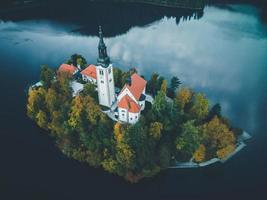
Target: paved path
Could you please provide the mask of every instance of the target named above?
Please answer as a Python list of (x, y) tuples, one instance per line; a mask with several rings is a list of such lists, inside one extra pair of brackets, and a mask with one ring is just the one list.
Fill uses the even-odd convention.
[(145, 94), (146, 98), (145, 101), (150, 102), (152, 105), (154, 101), (154, 100), (152, 96), (148, 94)]

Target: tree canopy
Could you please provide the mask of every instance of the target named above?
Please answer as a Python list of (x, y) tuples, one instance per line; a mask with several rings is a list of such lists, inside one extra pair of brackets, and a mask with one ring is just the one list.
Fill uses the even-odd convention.
[[(95, 89), (95, 85), (87, 83), (81, 93), (73, 97), (70, 85), (71, 77), (63, 73), (55, 74), (51, 68), (43, 66), (41, 70), (41, 80), (44, 86), (30, 89), (28, 95), (27, 114), (32, 119), (42, 128), (48, 130), (55, 139), (58, 146), (63, 153), (70, 157), (95, 167), (101, 166), (108, 172), (117, 174), (132, 182), (136, 182), (142, 178), (152, 176), (162, 169), (169, 167), (170, 163), (180, 161), (188, 161), (192, 159), (197, 162), (202, 162), (214, 157), (225, 158), (235, 149), (236, 141), (234, 130), (227, 119), (221, 115), (221, 105), (215, 104), (210, 110), (208, 99), (201, 93), (196, 93), (188, 88), (179, 88), (180, 82), (176, 76), (172, 78), (169, 87), (166, 79), (154, 73), (148, 82), (147, 91), (154, 96), (154, 102), (152, 106), (148, 101), (140, 119), (136, 124), (131, 125), (113, 121), (102, 112), (98, 103), (98, 96)], [(117, 87), (122, 87), (130, 75), (136, 72), (135, 68), (123, 73), (120, 69), (114, 68), (114, 78)], [(76, 55), (71, 58), (70, 62), (81, 62), (82, 58)], [(168, 96), (170, 88), (174, 93), (173, 97)]]

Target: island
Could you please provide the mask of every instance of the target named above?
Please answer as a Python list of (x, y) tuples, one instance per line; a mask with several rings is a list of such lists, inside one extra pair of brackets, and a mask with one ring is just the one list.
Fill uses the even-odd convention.
[(251, 136), (239, 128), (233, 127), (228, 119), (221, 114), (221, 108), (220, 104), (211, 105), (203, 93), (195, 92), (189, 88), (181, 86), (180, 78), (174, 76), (167, 79), (154, 72), (147, 81), (134, 67), (125, 72), (114, 66), (107, 53), (102, 31), (100, 26), (99, 31), (98, 58), (95, 64), (88, 64), (83, 56), (74, 54), (56, 70), (45, 65), (41, 67), (40, 81), (30, 87), (28, 92), (27, 115), (36, 122), (38, 126), (46, 130), (55, 140), (57, 147), (67, 156), (95, 167), (100, 167), (109, 172), (123, 177), (128, 181), (134, 183), (146, 177), (151, 177), (164, 169), (177, 168), (202, 167), (217, 162), (224, 162), (245, 146), (244, 141)]

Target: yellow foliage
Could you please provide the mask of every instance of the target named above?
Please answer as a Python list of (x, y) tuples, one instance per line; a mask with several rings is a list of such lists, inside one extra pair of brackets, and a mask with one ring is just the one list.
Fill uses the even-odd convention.
[(193, 95), (191, 90), (187, 88), (181, 88), (181, 90), (177, 93), (176, 98), (176, 100), (181, 107), (183, 109), (186, 104), (189, 103), (192, 97), (192, 95)]
[(235, 137), (232, 131), (230, 131), (228, 127), (216, 116), (211, 120), (211, 121), (203, 125), (203, 132), (204, 136), (206, 139), (210, 144), (213, 149), (214, 147), (220, 149), (224, 148), (230, 145), (235, 143)]
[(164, 79), (161, 85), (161, 91), (164, 92), (165, 95), (167, 91), (167, 81), (165, 80)]
[(234, 144), (230, 144), (232, 145), (229, 145), (221, 149), (220, 149), (216, 152), (218, 157), (221, 159), (222, 159), (226, 158), (229, 154), (233, 152), (235, 149), (236, 148)]
[(118, 121), (114, 126), (114, 134), (117, 142), (121, 142), (123, 138), (123, 135), (121, 129), (121, 125)]
[(158, 140), (159, 138), (160, 140), (161, 135), (161, 131), (163, 128), (163, 124), (159, 122), (154, 122), (150, 124), (149, 134), (153, 137)]
[(206, 149), (204, 145), (202, 144), (201, 144), (194, 154), (194, 158), (196, 162), (200, 162), (204, 161), (206, 152)]

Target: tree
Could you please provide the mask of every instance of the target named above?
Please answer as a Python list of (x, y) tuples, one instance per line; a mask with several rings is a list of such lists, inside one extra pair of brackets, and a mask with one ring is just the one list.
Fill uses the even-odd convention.
[(36, 120), (39, 127), (40, 126), (42, 128), (47, 129), (48, 120), (47, 119), (46, 113), (41, 110), (40, 110), (36, 116)]
[(150, 124), (149, 135), (153, 137), (155, 140), (159, 140), (161, 137), (161, 132), (163, 128), (163, 127), (162, 123), (158, 122), (154, 122)]
[(161, 168), (165, 168), (169, 167), (171, 156), (171, 154), (169, 146), (166, 144), (162, 144), (161, 146), (160, 144), (158, 156), (159, 160), (159, 164)]
[(178, 89), (179, 85), (181, 85), (181, 82), (178, 77), (175, 76), (171, 78), (171, 82), (170, 87), (173, 91), (177, 91), (175, 90)]
[(98, 124), (101, 119), (103, 123), (106, 119), (106, 115), (101, 112), (100, 107), (94, 100), (92, 97), (88, 96), (87, 96), (83, 98), (84, 108), (85, 113), (86, 111), (86, 117), (89, 123), (93, 126)]
[(184, 109), (185, 105), (189, 103), (190, 102), (193, 95), (192, 91), (190, 89), (186, 88), (182, 88), (177, 94), (176, 97), (175, 102), (180, 110), (184, 111)]
[(122, 142), (123, 138), (122, 126), (118, 121), (114, 126), (114, 135), (116, 139), (117, 142)]
[(199, 129), (199, 128), (194, 125), (195, 122), (192, 120), (190, 121), (188, 121), (181, 126), (182, 131), (180, 136), (177, 137), (175, 142), (176, 146), (176, 149), (183, 155), (187, 158), (189, 158), (192, 156), (199, 146), (202, 139)]
[(60, 105), (60, 101), (57, 94), (55, 90), (51, 88), (49, 88), (45, 97), (46, 106), (49, 112), (52, 113), (54, 111), (59, 109)]
[(50, 87), (52, 83), (53, 79), (54, 81), (55, 74), (54, 70), (50, 68), (46, 65), (45, 65), (41, 66), (41, 68), (40, 79), (42, 83), (44, 88), (46, 89)]
[(51, 121), (48, 126), (49, 128), (52, 132), (53, 133), (59, 138), (61, 138), (63, 136), (64, 132), (63, 123), (64, 125), (64, 119), (60, 111), (53, 111), (52, 115), (51, 116)]
[(107, 171), (111, 173), (115, 173), (116, 172), (118, 167), (118, 163), (115, 159), (111, 158), (106, 158), (108, 159), (104, 159), (101, 164), (102, 164), (102, 167)]
[(235, 150), (236, 146), (233, 144), (231, 144), (227, 146), (218, 150), (216, 153), (218, 157), (218, 158), (223, 159), (225, 158), (231, 153)]
[(215, 150), (222, 149), (230, 145), (234, 145), (235, 143), (235, 138), (233, 132), (229, 130), (229, 129), (216, 115), (211, 121), (205, 124), (204, 124), (202, 129), (205, 142), (207, 146), (210, 150)]
[(117, 150), (116, 157), (117, 161), (123, 166), (127, 169), (134, 169), (135, 167), (135, 153), (131, 147), (129, 145), (122, 142), (120, 143), (118, 143), (116, 149)]
[(73, 54), (67, 61), (67, 64), (73, 64), (74, 66), (78, 66), (78, 65), (82, 68), (80, 69), (84, 69), (86, 67), (87, 63), (86, 59), (81, 55), (77, 54)]
[(159, 76), (156, 82), (155, 89), (155, 94), (157, 94), (157, 92), (161, 90), (161, 86), (163, 82), (165, 79), (161, 76)]
[(121, 88), (123, 87), (122, 82), (122, 76), (123, 72), (118, 68), (114, 67), (113, 70), (114, 82), (116, 87)]
[(61, 96), (62, 103), (63, 102), (65, 102), (72, 98), (72, 90), (70, 86), (71, 77), (70, 77), (69, 73), (63, 73), (65, 72), (61, 73), (63, 72), (57, 74), (57, 82), (52, 86), (59, 90), (57, 91)]
[(161, 90), (166, 96), (167, 90), (167, 81), (165, 80), (163, 80), (161, 86)]
[(30, 89), (28, 95), (27, 113), (30, 118), (33, 119), (34, 119), (39, 111), (40, 110), (45, 110), (45, 105), (44, 100), (46, 91), (41, 87), (37, 89)]
[(221, 105), (217, 103), (218, 104), (216, 104), (210, 109), (207, 119), (207, 121), (209, 121), (216, 116), (218, 116), (220, 119), (221, 115)]
[(151, 77), (147, 84), (147, 89), (149, 93), (151, 93), (154, 97), (156, 93), (156, 88), (157, 80), (159, 76), (157, 73), (153, 73), (151, 76)]
[(196, 151), (195, 151), (194, 155), (194, 159), (196, 162), (200, 162), (204, 161), (206, 152), (206, 149), (204, 145), (202, 143)]
[(84, 85), (84, 88), (81, 94), (84, 96), (85, 96), (89, 95), (90, 96), (97, 102), (98, 102), (98, 94), (96, 90), (96, 86), (95, 85), (91, 83), (88, 83)]
[(190, 110), (190, 113), (194, 119), (196, 119), (200, 121), (204, 119), (208, 115), (209, 109), (209, 104), (208, 100), (203, 94), (199, 93), (195, 94), (194, 93), (193, 104), (193, 105)]
[(85, 57), (84, 59), (81, 55), (80, 57), (78, 57), (76, 61), (77, 63), (77, 67), (80, 67), (81, 70), (85, 69), (87, 64), (86, 59), (85, 61)]
[(72, 100), (72, 104), (69, 116), (68, 124), (74, 131), (75, 129), (78, 130), (83, 131), (85, 127), (84, 126), (85, 116), (84, 111), (83, 100), (81, 96), (77, 96)]
[(180, 80), (175, 75), (174, 78), (173, 76), (171, 80), (170, 87), (168, 89), (168, 95), (170, 98), (174, 98), (175, 96), (176, 91), (181, 84)]

